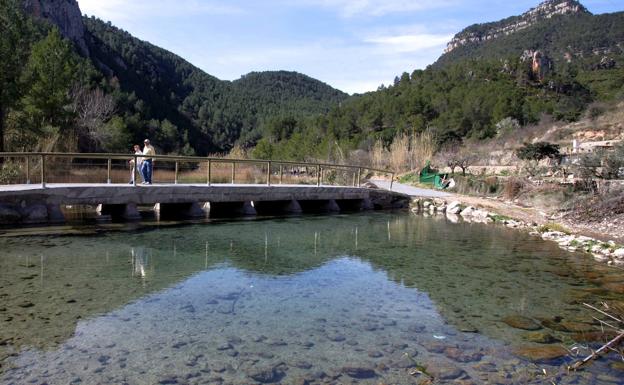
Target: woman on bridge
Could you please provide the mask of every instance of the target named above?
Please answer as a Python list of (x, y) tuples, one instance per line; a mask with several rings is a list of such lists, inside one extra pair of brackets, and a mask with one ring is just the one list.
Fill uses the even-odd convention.
[[(136, 165), (135, 162), (135, 158), (133, 158), (129, 161), (131, 172), (131, 176), (129, 184), (134, 184), (135, 182), (136, 173), (138, 172), (140, 173), (142, 161), (142, 157), (137, 157), (136, 160)], [(140, 146), (136, 143), (133, 147), (134, 153), (136, 155), (141, 155), (142, 153)]]

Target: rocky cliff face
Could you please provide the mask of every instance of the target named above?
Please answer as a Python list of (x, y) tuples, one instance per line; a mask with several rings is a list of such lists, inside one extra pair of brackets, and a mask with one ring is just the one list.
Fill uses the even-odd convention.
[(67, 38), (74, 42), (82, 55), (89, 56), (89, 52), (85, 38), (85, 28), (83, 24), (81, 11), (76, 0), (23, 0), (24, 8), (26, 12), (37, 18), (46, 20), (57, 26), (62, 34)]
[(541, 20), (551, 18), (556, 15), (566, 15), (584, 13), (590, 13), (587, 9), (576, 0), (546, 0), (536, 7), (519, 16), (512, 17), (499, 22), (474, 25), (467, 28), (455, 36), (446, 46), (445, 54), (459, 47), (472, 43), (479, 43), (494, 39), (498, 37), (508, 35), (527, 28), (533, 25)]

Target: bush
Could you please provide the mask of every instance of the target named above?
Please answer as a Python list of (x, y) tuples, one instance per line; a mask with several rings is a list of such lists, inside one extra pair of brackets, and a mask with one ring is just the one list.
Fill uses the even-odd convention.
[(17, 183), (17, 179), (20, 177), (21, 171), (19, 165), (15, 163), (7, 161), (3, 163), (0, 169), (0, 184), (6, 184)]
[(504, 184), (503, 191), (503, 198), (510, 200), (514, 199), (525, 189), (526, 185), (526, 180), (519, 178), (511, 177), (506, 180)]
[(559, 151), (559, 145), (546, 142), (537, 142), (535, 143), (524, 143), (523, 146), (516, 150), (516, 154), (519, 158), (523, 160), (534, 161), (538, 161), (546, 158), (555, 159), (560, 156)]

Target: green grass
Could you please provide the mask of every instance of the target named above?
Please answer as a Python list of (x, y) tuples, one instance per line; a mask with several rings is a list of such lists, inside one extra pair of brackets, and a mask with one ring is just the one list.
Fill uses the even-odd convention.
[(507, 220), (512, 220), (514, 219), (508, 216), (497, 214), (495, 214), (490, 216), (494, 221), (495, 222), (503, 222)]
[(571, 234), (570, 230), (559, 224), (555, 223), (548, 223), (538, 227), (538, 232), (543, 233), (553, 231), (561, 232), (565, 234)]

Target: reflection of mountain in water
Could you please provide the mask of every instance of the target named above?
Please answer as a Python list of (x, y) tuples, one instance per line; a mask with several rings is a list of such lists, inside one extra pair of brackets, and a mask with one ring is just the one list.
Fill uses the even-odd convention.
[(276, 275), (293, 274), (316, 268), (338, 256), (355, 256), (371, 263), (374, 268), (384, 271), (392, 280), (428, 293), (444, 317), (462, 327), (471, 324), (488, 334), (501, 338), (500, 319), (511, 312), (545, 317), (570, 313), (568, 289), (582, 283), (572, 276), (561, 277), (550, 272), (567, 267), (581, 271), (597, 268), (586, 256), (562, 252), (553, 245), (507, 229), (467, 224), (450, 224), (445, 221), (400, 214), (375, 213), (360, 215), (325, 217), (309, 217), (264, 221), (249, 221), (166, 229), (132, 234), (112, 233), (97, 237), (4, 239), (0, 241), (4, 253), (0, 258), (0, 298), (2, 298), (0, 340), (15, 346), (53, 347), (73, 334), (78, 320), (111, 311), (148, 294), (171, 286), (200, 271), (228, 265), (252, 274)]

